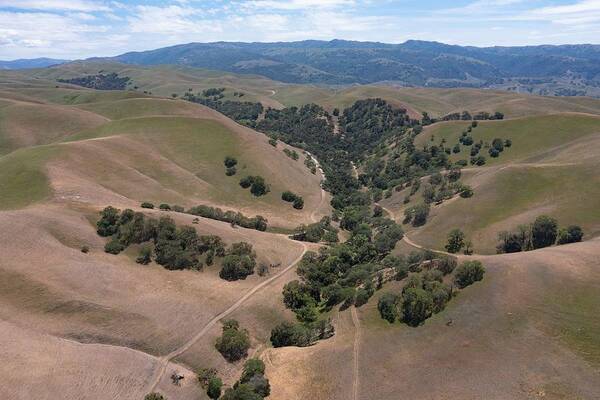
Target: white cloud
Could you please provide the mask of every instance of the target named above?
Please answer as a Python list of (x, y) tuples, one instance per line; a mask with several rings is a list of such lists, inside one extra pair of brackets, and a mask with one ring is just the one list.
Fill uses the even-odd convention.
[(259, 8), (286, 10), (307, 10), (317, 8), (331, 8), (352, 6), (357, 3), (353, 0), (278, 0), (255, 0), (244, 3), (244, 5)]
[(109, 11), (110, 9), (101, 2), (89, 0), (0, 0), (0, 7), (34, 10), (50, 10), (73, 11), (80, 11), (84, 12), (97, 11)]

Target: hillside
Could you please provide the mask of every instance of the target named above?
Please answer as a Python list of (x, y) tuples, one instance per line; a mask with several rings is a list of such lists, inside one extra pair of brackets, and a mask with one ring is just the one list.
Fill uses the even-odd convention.
[[(600, 235), (600, 216), (595, 205), (600, 197), (597, 174), (598, 162), (596, 145), (600, 139), (600, 118), (590, 114), (562, 114), (522, 118), (500, 121), (483, 121), (472, 132), (473, 140), (489, 143), (495, 138), (511, 139), (513, 145), (496, 158), (489, 157), (485, 149), (481, 151), (486, 157), (486, 164), (480, 167), (469, 166), (463, 170), (463, 182), (473, 187), (475, 194), (471, 199), (455, 198), (441, 204), (433, 206), (429, 223), (411, 233), (410, 237), (427, 246), (443, 249), (448, 232), (454, 228), (461, 228), (473, 242), (477, 253), (494, 253), (499, 231), (515, 229), (519, 224), (530, 223), (538, 214), (548, 214), (554, 216), (563, 224), (582, 224), (589, 238)], [(426, 128), (416, 141), (417, 146), (439, 143), (444, 140), (451, 149), (469, 124), (458, 122), (444, 122)], [(404, 189), (381, 203), (400, 219), (404, 210), (419, 201), (421, 190), (411, 202), (404, 204), (403, 200), (408, 192)], [(461, 146), (460, 153), (451, 153), (450, 160), (454, 162), (463, 159), (470, 160), (469, 146)]]
[[(263, 77), (178, 66), (143, 66), (88, 60), (40, 69), (0, 72), (0, 359), (0, 392), (10, 399), (139, 399), (156, 390), (171, 400), (209, 399), (196, 374), (205, 368), (215, 368), (226, 389), (234, 388), (249, 357), (262, 359), (270, 394), (253, 399), (326, 400), (397, 400), (399, 395), (417, 399), (595, 399), (600, 391), (599, 315), (600, 197), (600, 99), (547, 97), (480, 89), (405, 88), (375, 85), (324, 87), (277, 82)], [(498, 233), (532, 221), (541, 213), (556, 217), (561, 227), (578, 224), (585, 232), (584, 241), (513, 254), (495, 254)], [(458, 160), (467, 160), (458, 182), (473, 187), (472, 198), (457, 196), (434, 205), (423, 227), (402, 224), (404, 210), (422, 202), (424, 190), (437, 171), (446, 174)], [(443, 250), (450, 229), (461, 228), (474, 245), (474, 255), (458, 255), (457, 262), (480, 260), (483, 264), (482, 276), (464, 287), (451, 260), (423, 249)], [(210, 108), (180, 98), (189, 91), (225, 100), (259, 102), (274, 108), (244, 126)], [(267, 232), (159, 207), (162, 202), (187, 208), (202, 204), (269, 219)], [(215, 348), (228, 319), (235, 319), (248, 336), (247, 355), (232, 361)], [(504, 119), (444, 121), (421, 127), (422, 112), (434, 117), (465, 111), (503, 112)], [(262, 175), (271, 191), (258, 198), (238, 184), (247, 175)], [(380, 299), (394, 294), (395, 323), (384, 321)], [(106, 216), (97, 224), (100, 210), (109, 205), (143, 214)], [(222, 272), (252, 262), (251, 274), (233, 277)], [(485, 165), (470, 165), (471, 149), (479, 142)], [(281, 198), (287, 189), (303, 198), (301, 210)], [(72, 82), (103, 86), (105, 79), (124, 90), (94, 90)], [(236, 174), (226, 176), (225, 157), (236, 158)], [(320, 161), (311, 174), (303, 147)], [(240, 241), (253, 246), (244, 257), (233, 250)], [(500, 137), (503, 151), (492, 158), (489, 149)], [(256, 391), (266, 388), (261, 372), (251, 383)], [(410, 321), (410, 292), (418, 317)], [(174, 223), (153, 222), (168, 215)], [(173, 382), (173, 374), (184, 376), (179, 385)], [(142, 208), (141, 202), (152, 202), (156, 208)], [(420, 187), (404, 202), (418, 180)], [(148, 264), (140, 256), (149, 248)], [(323, 106), (300, 107), (312, 102)]]
[(600, 57), (600, 47), (592, 45), (511, 47), (494, 47), (484, 48), (453, 46), (435, 42), (411, 41), (399, 44), (334, 40), (329, 42), (319, 41), (308, 41), (284, 43), (191, 43), (143, 52), (134, 52), (115, 56), (112, 60), (131, 64), (148, 65), (173, 64), (229, 71), (238, 73), (262, 75), (280, 81), (293, 83), (360, 84), (388, 81), (396, 82), (405, 86), (499, 88), (515, 91), (549, 95), (584, 95), (599, 96), (597, 62)]

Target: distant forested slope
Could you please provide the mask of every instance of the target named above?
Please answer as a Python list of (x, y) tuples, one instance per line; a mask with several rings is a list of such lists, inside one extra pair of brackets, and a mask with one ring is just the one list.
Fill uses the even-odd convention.
[(240, 73), (263, 75), (282, 82), (335, 84), (368, 83), (390, 81), (406, 86), (495, 88), (549, 95), (585, 95), (600, 96), (600, 45), (529, 46), (525, 47), (492, 47), (486, 48), (455, 46), (435, 42), (409, 41), (402, 44), (391, 44), (334, 40), (329, 42), (321, 41), (307, 41), (283, 43), (190, 43), (149, 51), (127, 53), (113, 58), (121, 62), (146, 65), (175, 64), (222, 70)]

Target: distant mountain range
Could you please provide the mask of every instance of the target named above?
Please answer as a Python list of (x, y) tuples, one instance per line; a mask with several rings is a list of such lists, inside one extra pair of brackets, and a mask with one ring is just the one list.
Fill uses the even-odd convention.
[(228, 42), (184, 44), (150, 51), (125, 53), (112, 59), (120, 62), (145, 65), (174, 64), (265, 76), (275, 80), (292, 83), (343, 84), (386, 82), (406, 86), (500, 88), (518, 91), (528, 91), (543, 94), (576, 95), (600, 95), (600, 45), (577, 45), (509, 47), (492, 47), (482, 48), (413, 40), (400, 44), (335, 40), (331, 41), (314, 41), (268, 43), (232, 43)]
[(49, 66), (62, 64), (70, 61), (68, 60), (55, 59), (47, 58), (36, 58), (34, 59), (20, 59), (9, 61), (4, 61), (0, 60), (0, 69), (16, 69), (39, 68), (44, 68)]

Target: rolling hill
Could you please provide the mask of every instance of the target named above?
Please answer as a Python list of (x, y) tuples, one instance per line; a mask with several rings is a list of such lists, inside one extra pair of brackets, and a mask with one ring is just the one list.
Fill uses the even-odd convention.
[[(323, 87), (276, 82), (267, 78), (179, 66), (140, 66), (101, 61), (71, 63), (49, 68), (0, 72), (0, 360), (0, 392), (12, 399), (138, 399), (155, 390), (174, 400), (208, 399), (195, 374), (200, 368), (215, 368), (228, 388), (240, 377), (243, 361), (230, 363), (214, 348), (224, 320), (234, 317), (250, 336), (249, 356), (264, 360), (272, 399), (359, 400), (391, 400), (403, 396), (418, 399), (595, 399), (600, 391), (599, 288), (600, 225), (599, 190), (600, 100), (585, 97), (563, 98), (476, 89), (405, 88), (374, 85)], [(480, 121), (470, 134), (475, 142), (482, 141), (486, 165), (463, 167), (461, 180), (474, 188), (473, 198), (454, 198), (432, 207), (428, 223), (417, 229), (404, 224), (408, 239), (397, 243), (392, 255), (407, 257), (419, 247), (442, 251), (449, 229), (461, 228), (474, 243), (475, 256), (460, 255), (458, 261), (481, 260), (487, 269), (483, 280), (463, 290), (442, 310), (415, 328), (399, 322), (391, 324), (379, 317), (378, 300), (387, 292), (401, 293), (408, 278), (381, 283), (367, 303), (325, 309), (321, 317), (332, 320), (336, 335), (308, 347), (272, 347), (271, 330), (283, 321), (297, 324), (297, 316), (284, 305), (283, 285), (307, 273), (294, 267), (308, 250), (318, 252), (326, 245), (296, 241), (281, 233), (332, 214), (331, 195), (321, 190), (321, 173), (311, 174), (298, 147), (299, 161), (285, 155), (286, 143), (269, 144), (268, 137), (203, 106), (170, 96), (225, 86), (225, 99), (236, 99), (233, 93), (244, 92), (244, 99), (277, 108), (316, 102), (329, 110), (351, 106), (356, 100), (380, 97), (417, 119), (424, 111), (435, 117), (465, 110), (505, 113), (505, 120)], [(190, 226), (201, 235), (219, 235), (225, 244), (247, 241), (257, 253), (257, 265), (269, 266), (267, 273), (232, 282), (219, 278), (221, 259), (198, 270), (170, 271), (153, 262), (145, 266), (135, 262), (141, 245), (132, 245), (117, 256), (103, 251), (108, 239), (96, 234), (97, 213), (109, 204), (122, 209), (129, 207), (150, 217), (171, 216), (179, 226)], [(512, 254), (494, 255), (498, 232), (531, 221), (540, 214), (555, 216), (561, 225), (579, 224), (586, 232), (583, 242)], [(267, 218), (272, 229), (262, 232), (183, 213), (140, 208), (141, 201), (187, 206), (206, 204)], [(452, 148), (472, 121), (446, 121), (427, 126), (413, 140), (417, 150), (434, 145)], [(56, 80), (113, 72), (132, 79), (126, 90), (93, 90)], [(417, 203), (429, 177), (425, 175), (421, 189), (405, 204), (406, 188), (379, 202), (399, 224), (405, 208)], [(270, 194), (256, 198), (238, 185), (241, 177), (261, 174), (272, 188)], [(489, 156), (486, 145), (498, 137), (512, 141), (496, 159)], [(285, 189), (304, 197), (304, 209), (296, 210), (280, 198)], [(363, 256), (345, 243), (328, 269), (342, 259)], [(233, 156), (238, 160), (236, 176), (225, 175), (224, 157)], [(370, 285), (359, 269), (369, 266), (360, 261), (356, 271), (357, 293)], [(448, 156), (452, 162), (470, 158), (469, 148), (462, 145)], [(179, 386), (171, 382), (173, 372), (185, 377)], [(317, 278), (329, 279), (328, 270), (314, 271)], [(388, 159), (388, 154), (376, 149), (374, 158)], [(342, 242), (354, 232), (340, 231)], [(358, 199), (369, 189), (360, 187)], [(368, 167), (358, 163), (359, 173)]]

